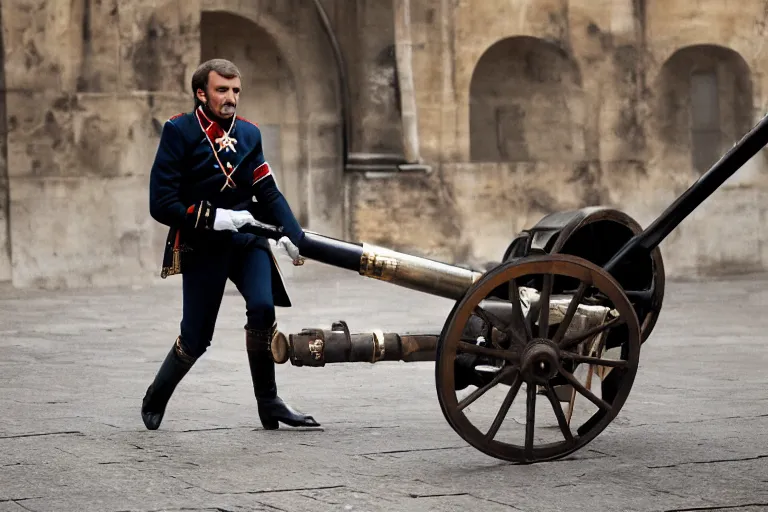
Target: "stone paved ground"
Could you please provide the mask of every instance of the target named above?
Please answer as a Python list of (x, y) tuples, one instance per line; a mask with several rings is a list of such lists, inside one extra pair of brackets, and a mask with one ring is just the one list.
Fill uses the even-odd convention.
[[(242, 301), (231, 289), (225, 298), (214, 345), (179, 387), (160, 431), (146, 432), (139, 417), (140, 400), (175, 336), (179, 317), (179, 282), (176, 278), (147, 289), (55, 292), (2, 291), (0, 309), (0, 512), (205, 510), (218, 511), (577, 511), (768, 510), (768, 346), (765, 333), (768, 279), (762, 276), (706, 283), (669, 283), (664, 312), (651, 340), (643, 348), (640, 370), (627, 404), (613, 424), (589, 445), (564, 461), (526, 466), (504, 464), (467, 446), (444, 421), (435, 393), (432, 363), (340, 365), (318, 369), (278, 366), (280, 393), (296, 407), (313, 413), (324, 426), (320, 431), (263, 431), (258, 422), (244, 350)], [(313, 263), (297, 269), (284, 265), (296, 308), (278, 310), (282, 329), (292, 333), (305, 326), (328, 327), (333, 320), (347, 319), (353, 330), (440, 328), (452, 303)]]

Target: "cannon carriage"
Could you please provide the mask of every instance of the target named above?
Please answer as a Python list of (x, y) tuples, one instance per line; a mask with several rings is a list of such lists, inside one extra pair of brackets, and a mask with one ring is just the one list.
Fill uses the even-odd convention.
[[(659, 244), (712, 193), (768, 143), (768, 119), (767, 115), (651, 224), (645, 230), (627, 214), (613, 208), (593, 207), (551, 214), (514, 237), (498, 265), (485, 272), (458, 267), (372, 245), (342, 241), (308, 231), (300, 248), (302, 257), (359, 273), (363, 276), (456, 301), (439, 333), (351, 332), (345, 321), (336, 321), (328, 328), (307, 328), (296, 334), (276, 333), (270, 348), (275, 362), (310, 367), (341, 363), (392, 361), (434, 361), (437, 395), (445, 419), (463, 440), (489, 456), (519, 464), (561, 459), (588, 444), (615, 419), (629, 396), (637, 371), (642, 343), (648, 340), (659, 318), (665, 290), (664, 267)], [(276, 240), (283, 235), (280, 227), (261, 225), (248, 229)], [(478, 404), (493, 393), (501, 404), (491, 410)], [(511, 442), (500, 436), (511, 433)]]

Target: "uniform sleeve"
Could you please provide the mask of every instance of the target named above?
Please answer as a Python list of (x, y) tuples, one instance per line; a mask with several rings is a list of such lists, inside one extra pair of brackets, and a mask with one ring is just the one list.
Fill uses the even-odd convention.
[(173, 122), (169, 120), (164, 125), (153, 165), (150, 172), (149, 199), (150, 214), (156, 221), (169, 226), (189, 225), (206, 229), (211, 227), (213, 222), (211, 205), (204, 201), (197, 205), (186, 205), (181, 202), (179, 195), (181, 180), (181, 168), (183, 160), (184, 146), (181, 134)]
[(283, 227), (285, 233), (294, 244), (298, 246), (304, 236), (304, 232), (283, 195), (278, 188), (273, 175), (271, 167), (265, 158), (261, 146), (261, 141), (259, 140), (252, 166), (253, 172), (252, 191), (258, 202), (266, 206), (279, 225)]

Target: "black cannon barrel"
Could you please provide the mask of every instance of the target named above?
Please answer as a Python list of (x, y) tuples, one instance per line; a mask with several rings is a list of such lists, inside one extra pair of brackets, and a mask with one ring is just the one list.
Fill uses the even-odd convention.
[[(461, 298), (465, 293), (481, 276), (481, 272), (451, 265), (437, 261), (407, 254), (365, 243), (361, 244), (340, 240), (305, 230), (305, 236), (299, 247), (300, 253), (303, 257), (333, 266), (357, 272), (366, 277), (388, 282), (403, 287), (454, 300)], [(284, 236), (283, 228), (259, 222), (256, 226), (248, 225), (239, 230), (278, 240)]]
[(363, 245), (340, 240), (310, 232), (305, 232), (305, 237), (301, 244), (300, 251), (301, 255), (312, 260), (353, 271), (359, 272), (361, 267), (361, 262), (363, 255)]
[(653, 250), (692, 212), (737, 171), (761, 150), (768, 142), (768, 114), (739, 141), (704, 174), (670, 205), (651, 225), (638, 235), (628, 241), (604, 267), (605, 271), (612, 272), (628, 255), (641, 251), (649, 253)]
[[(363, 254), (363, 245), (348, 242), (317, 234), (309, 231), (305, 231), (305, 236), (300, 248), (301, 255), (305, 257), (319, 262), (353, 271), (359, 271)], [(257, 221), (256, 225), (246, 225), (238, 231), (250, 233), (267, 238), (278, 240), (285, 235), (284, 228)]]

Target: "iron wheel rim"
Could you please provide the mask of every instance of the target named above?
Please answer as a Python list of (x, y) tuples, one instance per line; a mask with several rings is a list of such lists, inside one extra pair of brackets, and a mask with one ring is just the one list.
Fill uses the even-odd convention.
[[(582, 448), (594, 439), (615, 419), (627, 400), (637, 372), (641, 342), (641, 330), (634, 308), (615, 279), (599, 267), (582, 258), (559, 254), (552, 254), (524, 258), (503, 264), (487, 273), (467, 291), (464, 297), (457, 302), (443, 328), (436, 350), (436, 378), (438, 399), (445, 418), (457, 434), (473, 447), (494, 458), (517, 463), (531, 463), (555, 460), (569, 455)], [(585, 433), (573, 432), (573, 441), (569, 442), (566, 438), (558, 442), (539, 445), (527, 451), (525, 447), (487, 438), (459, 409), (459, 401), (455, 389), (455, 362), (464, 327), (471, 317), (476, 306), (500, 285), (526, 275), (551, 275), (575, 278), (583, 282), (587, 281), (610, 299), (627, 329), (626, 354), (622, 352), (622, 358), (626, 363), (618, 391), (610, 402), (610, 412), (600, 409), (581, 425), (590, 425)], [(525, 417), (532, 413), (528, 410)]]

